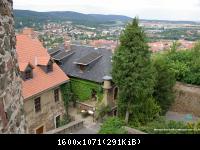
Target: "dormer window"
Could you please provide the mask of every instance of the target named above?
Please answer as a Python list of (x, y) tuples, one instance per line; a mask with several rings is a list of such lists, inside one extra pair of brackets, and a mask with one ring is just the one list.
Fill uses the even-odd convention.
[(99, 53), (95, 52), (92, 52), (87, 55), (74, 62), (74, 64), (78, 65), (80, 69), (81, 72), (83, 72), (87, 66), (94, 62), (95, 62), (103, 56)]
[(20, 69), (23, 80), (28, 80), (33, 78), (33, 69), (34, 69), (33, 65), (32, 65), (29, 63), (19, 63), (19, 69)]
[(48, 73), (53, 71), (53, 60), (49, 57), (36, 57), (36, 65), (40, 67), (45, 73)]
[(26, 69), (26, 70), (24, 74), (24, 79), (27, 80), (33, 78), (33, 73), (31, 68), (30, 68)]
[(50, 61), (47, 66), (47, 72), (52, 72), (53, 70), (53, 65), (52, 61)]

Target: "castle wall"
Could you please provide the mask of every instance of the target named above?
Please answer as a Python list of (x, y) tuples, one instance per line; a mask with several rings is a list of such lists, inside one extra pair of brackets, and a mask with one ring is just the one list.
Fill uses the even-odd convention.
[(16, 56), (15, 45), (16, 43), (14, 26), (13, 9), (13, 1), (11, 0), (0, 0), (0, 133), (26, 133), (26, 125), (23, 108), (23, 99), (21, 91), (21, 81), (18, 70), (19, 72)]

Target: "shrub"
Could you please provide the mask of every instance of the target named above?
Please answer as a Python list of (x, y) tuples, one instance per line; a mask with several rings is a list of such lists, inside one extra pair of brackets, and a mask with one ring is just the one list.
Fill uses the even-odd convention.
[(100, 131), (98, 132), (101, 134), (123, 134), (127, 133), (125, 129), (124, 130), (123, 125), (125, 125), (124, 121), (123, 121), (120, 119), (116, 117), (109, 117), (111, 118), (107, 118), (107, 119), (103, 124), (101, 127)]

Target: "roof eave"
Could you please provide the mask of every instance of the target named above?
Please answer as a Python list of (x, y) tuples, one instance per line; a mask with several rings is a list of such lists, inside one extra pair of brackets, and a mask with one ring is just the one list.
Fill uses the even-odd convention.
[(67, 80), (53, 86), (42, 91), (30, 96), (26, 97), (22, 96), (24, 97), (24, 101), (25, 101), (34, 97), (41, 95), (42, 93), (46, 93), (45, 92), (50, 90), (61, 85), (70, 81), (70, 79)]

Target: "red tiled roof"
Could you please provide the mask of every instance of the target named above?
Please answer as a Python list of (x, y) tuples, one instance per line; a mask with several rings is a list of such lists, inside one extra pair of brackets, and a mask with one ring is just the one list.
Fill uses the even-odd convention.
[(28, 62), (19, 62), (18, 65), (19, 63), (19, 67), (20, 71), (25, 71), (25, 70), (29, 64), (33, 69), (34, 67), (34, 66)]
[[(16, 36), (17, 40), (16, 47), (19, 65), (20, 63), (22, 71), (27, 62), (33, 65), (35, 69), (33, 71), (33, 78), (22, 82), (23, 86), (23, 90), (22, 90), (24, 98), (25, 99), (29, 98), (44, 91), (59, 85), (68, 81), (69, 79), (65, 74), (59, 67), (58, 65), (54, 63), (53, 66), (53, 71), (48, 73), (46, 73), (39, 67), (41, 66), (36, 66), (35, 60), (36, 56), (38, 58), (50, 58), (50, 57), (46, 49), (43, 47), (41, 42), (37, 39), (33, 39), (30, 36), (22, 34)], [(46, 64), (46, 60), (50, 60), (48, 59), (39, 59), (41, 64)]]
[(37, 64), (35, 65), (41, 65), (46, 66), (50, 60), (50, 57), (36, 57), (35, 59), (37, 60), (35, 60)]

